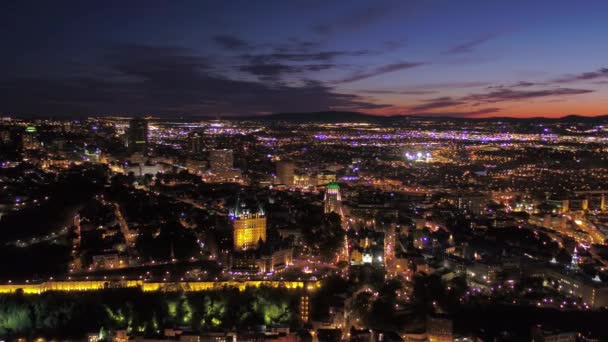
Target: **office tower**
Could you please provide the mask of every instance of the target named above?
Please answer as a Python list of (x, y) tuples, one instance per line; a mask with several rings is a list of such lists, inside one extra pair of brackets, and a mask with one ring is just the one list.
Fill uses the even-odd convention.
[(148, 123), (146, 119), (133, 119), (129, 122), (128, 137), (128, 148), (130, 152), (135, 153), (135, 152), (146, 153), (148, 146)]
[(203, 151), (204, 147), (204, 143), (202, 134), (198, 132), (195, 132), (190, 135), (189, 140), (189, 151), (195, 154), (199, 154)]
[(0, 156), (5, 160), (21, 160), (22, 156), (23, 148), (23, 141), (22, 137), (23, 133), (23, 130), (10, 127), (0, 127)]
[(0, 128), (0, 143), (3, 144), (7, 144), (11, 142), (11, 133), (8, 129)]
[(22, 137), (22, 146), (23, 150), (32, 150), (40, 148), (41, 144), (38, 138), (37, 128), (33, 126), (28, 126), (23, 133), (21, 137)]
[(280, 161), (276, 163), (277, 184), (283, 184), (287, 186), (293, 186), (294, 182), (295, 164), (292, 162)]
[(226, 176), (230, 174), (233, 168), (234, 161), (233, 158), (233, 151), (228, 149), (215, 149), (210, 151), (209, 162), (210, 172), (216, 175), (221, 176)]
[(480, 193), (468, 193), (466, 194), (460, 194), (457, 200), (457, 205), (458, 209), (477, 215), (482, 215), (486, 209), (488, 200), (486, 196)]
[(234, 250), (240, 250), (255, 249), (260, 241), (266, 241), (266, 230), (267, 220), (263, 210), (256, 202), (256, 205), (248, 205), (239, 198), (237, 201), (236, 206), (230, 212), (230, 218), (233, 223), (233, 242)]
[(327, 214), (333, 212), (342, 215), (341, 205), (341, 201), (340, 186), (336, 183), (330, 183), (326, 186), (326, 190), (324, 200), (324, 212)]

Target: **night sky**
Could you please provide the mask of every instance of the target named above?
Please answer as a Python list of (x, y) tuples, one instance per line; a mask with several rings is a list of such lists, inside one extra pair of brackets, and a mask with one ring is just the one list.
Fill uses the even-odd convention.
[(377, 114), (411, 114), (469, 116), (519, 116), (608, 115), (608, 1), (491, 1), (422, 0), (418, 1), (323, 1), (319, 0), (169, 1), (54, 1), (4, 0), (0, 12), (0, 114), (9, 115), (181, 115), (258, 115), (279, 112), (301, 112), (331, 110), (351, 110)]

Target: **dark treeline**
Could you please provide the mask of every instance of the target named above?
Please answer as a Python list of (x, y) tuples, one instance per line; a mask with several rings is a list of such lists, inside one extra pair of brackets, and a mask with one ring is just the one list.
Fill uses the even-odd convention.
[(575, 331), (593, 336), (599, 341), (608, 341), (608, 329), (605, 322), (608, 317), (608, 312), (604, 310), (598, 311), (564, 311), (551, 308), (536, 308), (523, 306), (493, 305), (473, 305), (462, 306), (453, 312), (455, 330), (462, 333), (475, 332), (484, 340), (503, 340), (507, 341), (531, 340), (531, 327), (538, 325), (549, 330), (555, 329), (561, 331)]
[[(82, 205), (102, 189), (107, 176), (107, 170), (104, 166), (90, 165), (72, 166), (52, 180), (45, 180), (38, 191), (31, 194), (33, 198), (38, 198), (41, 204), (16, 211), (11, 211), (0, 220), (0, 231), (2, 231), (0, 242), (8, 242), (18, 239), (28, 239), (35, 236), (40, 237), (70, 225), (73, 221), (73, 216)], [(48, 196), (48, 200), (43, 200), (42, 196)], [(27, 169), (39, 172), (38, 169)]]
[(65, 273), (70, 259), (70, 248), (66, 245), (44, 242), (25, 248), (21, 248), (13, 246), (2, 246), (0, 249), (0, 260), (14, 260), (19, 262), (4, 262), (0, 270), (0, 279), (7, 280), (34, 280), (47, 279), (51, 276)]
[(165, 327), (179, 327), (199, 331), (219, 331), (236, 327), (240, 329), (252, 329), (256, 326), (274, 324), (296, 326), (298, 321), (297, 308), (299, 297), (296, 292), (282, 288), (249, 288), (244, 291), (232, 288), (190, 293), (176, 292), (143, 292), (139, 289), (108, 289), (103, 291), (78, 293), (50, 292), (39, 295), (25, 295), (21, 293), (0, 296), (0, 337), (13, 338), (19, 336), (44, 336), (66, 338), (81, 338), (88, 333), (99, 333), (106, 336), (114, 330), (125, 329), (129, 332), (151, 337), (158, 336)]

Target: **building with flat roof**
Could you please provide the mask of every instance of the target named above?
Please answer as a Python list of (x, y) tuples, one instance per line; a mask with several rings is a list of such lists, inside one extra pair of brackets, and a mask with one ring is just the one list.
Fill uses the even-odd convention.
[(145, 119), (140, 119), (136, 118), (129, 121), (129, 127), (127, 132), (128, 138), (127, 140), (128, 144), (128, 148), (131, 153), (139, 152), (143, 153), (147, 152), (149, 140), (148, 135), (148, 121)]
[(276, 177), (277, 184), (283, 184), (289, 187), (294, 185), (295, 168), (295, 164), (293, 162), (285, 161), (280, 161), (276, 163), (276, 173), (277, 179)]

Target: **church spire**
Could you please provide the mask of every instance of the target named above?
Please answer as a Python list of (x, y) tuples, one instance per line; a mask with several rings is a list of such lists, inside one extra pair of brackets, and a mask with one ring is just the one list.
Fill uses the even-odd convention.
[(579, 258), (577, 250), (577, 249), (575, 246), (573, 253), (571, 261), (570, 268), (573, 270), (578, 270), (579, 268)]

